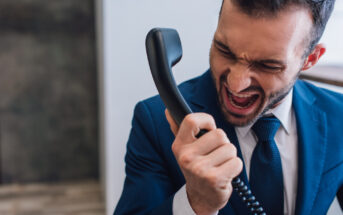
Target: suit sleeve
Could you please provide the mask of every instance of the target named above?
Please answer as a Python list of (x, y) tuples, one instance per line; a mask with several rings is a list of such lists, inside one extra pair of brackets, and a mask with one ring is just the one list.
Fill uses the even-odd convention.
[(343, 210), (343, 184), (338, 191), (337, 193), (337, 197), (342, 210)]
[(126, 176), (122, 194), (114, 212), (114, 215), (130, 214), (131, 215), (156, 214), (172, 215), (172, 208), (174, 193), (173, 187), (169, 178), (166, 165), (163, 159), (159, 143), (156, 134), (156, 129), (151, 116), (150, 112), (145, 104), (141, 102), (136, 105), (132, 122), (132, 127), (127, 145), (127, 152), (125, 157), (126, 167), (125, 166)]

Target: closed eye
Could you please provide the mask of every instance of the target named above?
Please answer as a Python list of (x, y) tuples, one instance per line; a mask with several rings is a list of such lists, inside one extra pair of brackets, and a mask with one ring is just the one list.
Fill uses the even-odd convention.
[(236, 55), (230, 50), (230, 48), (221, 42), (217, 40), (214, 40), (214, 43), (217, 50), (226, 57), (230, 59), (235, 60), (237, 59)]
[(233, 60), (236, 60), (237, 58), (232, 52), (225, 50), (224, 50), (220, 48), (216, 47), (218, 51), (222, 53), (224, 56), (229, 58)]
[(260, 65), (267, 69), (277, 70), (278, 69), (282, 69), (279, 67), (266, 65), (264, 64)]
[(284, 68), (285, 67), (277, 66), (273, 66), (261, 63), (257, 63), (253, 66), (256, 67), (258, 68), (256, 69), (260, 69), (268, 72), (281, 72)]

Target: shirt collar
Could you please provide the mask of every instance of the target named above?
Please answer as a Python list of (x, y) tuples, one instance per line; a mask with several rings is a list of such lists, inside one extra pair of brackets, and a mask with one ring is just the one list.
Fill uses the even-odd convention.
[[(291, 111), (292, 105), (293, 89), (290, 90), (290, 91), (281, 103), (276, 107), (272, 109), (267, 111), (264, 115), (264, 116), (273, 115), (280, 121), (282, 126), (285, 130), (287, 134), (289, 134), (291, 127)], [(240, 136), (245, 137), (250, 130), (253, 125), (253, 123), (240, 127), (235, 127), (237, 132), (239, 132)]]

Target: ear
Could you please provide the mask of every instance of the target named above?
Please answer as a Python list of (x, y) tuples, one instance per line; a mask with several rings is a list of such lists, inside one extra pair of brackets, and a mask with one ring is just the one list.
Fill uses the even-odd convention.
[(319, 60), (324, 53), (326, 52), (326, 48), (325, 48), (324, 44), (317, 44), (314, 49), (307, 57), (303, 66), (302, 70), (307, 70), (314, 66)]

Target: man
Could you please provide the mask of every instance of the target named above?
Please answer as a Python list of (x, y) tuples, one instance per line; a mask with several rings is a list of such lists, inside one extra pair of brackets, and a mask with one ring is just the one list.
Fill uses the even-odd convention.
[[(196, 113), (188, 115), (178, 128), (158, 96), (142, 101), (136, 106), (126, 156), (126, 177), (123, 193), (114, 214), (197, 214), (201, 215), (224, 214), (249, 214), (249, 210), (232, 188), (232, 179), (239, 175), (250, 187), (267, 214), (325, 214), (336, 195), (343, 206), (343, 139), (341, 132), (343, 125), (343, 95), (318, 88), (308, 83), (297, 80), (300, 71), (313, 67), (325, 52), (325, 47), (318, 43), (334, 5), (334, 0), (279, 0), (275, 1), (259, 0), (224, 0), (210, 52), (210, 69), (202, 76), (181, 84), (180, 89), (191, 108)], [(201, 129), (208, 129), (207, 133), (199, 138), (195, 137)], [(264, 141), (263, 136), (269, 136)]]

